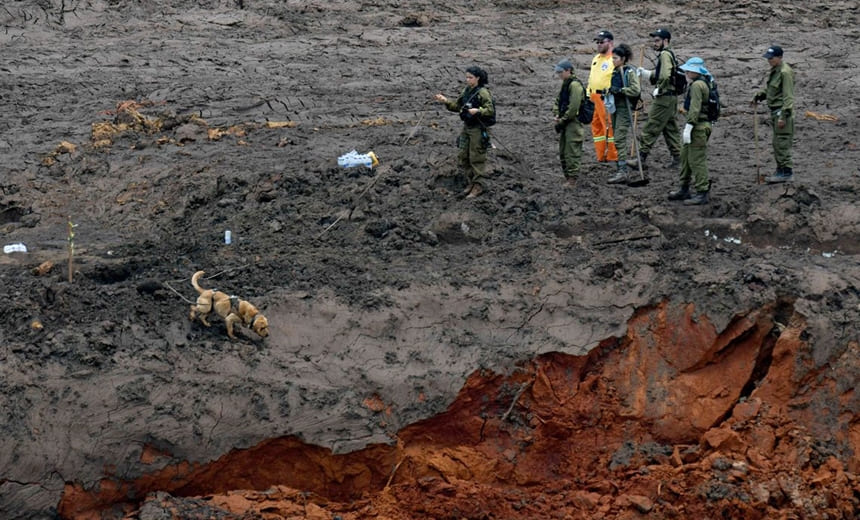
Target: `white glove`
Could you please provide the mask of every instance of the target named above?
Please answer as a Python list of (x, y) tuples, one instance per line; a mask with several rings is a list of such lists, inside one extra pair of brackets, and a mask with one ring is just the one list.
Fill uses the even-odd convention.
[(659, 91), (659, 87), (657, 87), (653, 90), (652, 95), (654, 98), (658, 97)]
[(651, 76), (652, 76), (653, 72), (647, 69), (641, 68), (643, 67), (639, 67), (636, 69), (638, 77), (643, 77), (646, 79), (650, 80)]
[(689, 123), (687, 123), (684, 128), (683, 133), (682, 140), (683, 144), (690, 144), (691, 142), (691, 134), (693, 129), (693, 125)]

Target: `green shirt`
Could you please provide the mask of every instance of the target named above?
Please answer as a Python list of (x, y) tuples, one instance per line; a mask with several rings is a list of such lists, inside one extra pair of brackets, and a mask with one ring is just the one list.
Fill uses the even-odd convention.
[(571, 76), (568, 87), (569, 103), (564, 113), (559, 113), (561, 98), (561, 91), (555, 100), (553, 110), (554, 115), (559, 118), (561, 123), (565, 124), (569, 122), (577, 121), (576, 117), (585, 94), (585, 90), (581, 82), (575, 76)]
[(671, 78), (674, 69), (672, 55), (668, 46), (661, 50), (658, 57), (659, 65), (659, 76), (655, 75), (651, 75), (651, 83), (656, 85), (659, 90), (659, 94), (671, 93), (675, 91), (672, 85)]
[(688, 89), (689, 103), (686, 116), (686, 123), (694, 125), (699, 122), (708, 122), (708, 113), (704, 110), (710, 93), (710, 89), (707, 83), (704, 79), (699, 78), (693, 81)]
[(474, 89), (467, 86), (456, 100), (450, 100), (446, 103), (446, 107), (449, 111), (456, 112), (460, 112), (463, 107), (467, 102), (471, 103), (473, 108), (478, 108), (480, 116), (490, 116), (494, 114), (491, 92), (484, 86), (479, 86)]
[(794, 98), (795, 94), (794, 79), (794, 73), (790, 66), (784, 62), (771, 68), (768, 78), (766, 88), (759, 93), (766, 95), (766, 102), (771, 111), (782, 110), (781, 117), (786, 119), (792, 116), (794, 108)]

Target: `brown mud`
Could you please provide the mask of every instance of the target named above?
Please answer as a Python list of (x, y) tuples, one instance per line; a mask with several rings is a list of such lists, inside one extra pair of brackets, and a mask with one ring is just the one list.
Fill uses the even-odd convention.
[[(0, 315), (0, 518), (250, 518), (389, 519), (450, 518), (855, 518), (860, 510), (860, 398), (854, 389), (860, 377), (860, 226), (858, 152), (857, 54), (845, 51), (860, 35), (852, 2), (469, 2), (361, 2), (17, 0), (3, 5), (0, 53), (0, 234), (4, 245), (22, 242), (29, 252), (0, 255), (3, 311)], [(719, 83), (725, 107), (710, 141), (711, 204), (689, 208), (665, 200), (676, 183), (663, 142), (654, 146), (652, 183), (643, 189), (607, 186), (612, 167), (596, 163), (586, 142), (583, 178), (572, 191), (562, 184), (550, 111), (558, 84), (551, 65), (569, 56), (585, 79), (596, 30), (607, 28), (650, 61), (647, 33), (668, 25), (679, 57), (702, 56)], [(459, 120), (430, 98), (461, 89), (464, 68), (475, 62), (488, 70), (499, 113), (487, 191), (474, 201), (458, 197), (465, 184), (453, 161)], [(755, 182), (772, 170), (769, 120), (746, 104), (768, 70), (762, 51), (780, 42), (798, 77), (795, 183), (776, 187)], [(205, 269), (205, 284), (251, 301), (267, 315), (272, 335), (262, 341), (246, 328), (231, 342), (218, 318), (210, 329), (189, 321), (190, 275)], [(351, 150), (374, 151), (382, 163), (375, 170), (338, 168), (336, 158)], [(75, 252), (69, 274), (69, 221)]]

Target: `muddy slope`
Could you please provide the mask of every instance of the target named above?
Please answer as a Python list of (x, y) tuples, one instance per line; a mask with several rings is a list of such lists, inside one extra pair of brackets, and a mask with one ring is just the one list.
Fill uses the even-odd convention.
[[(0, 255), (0, 282), (6, 307), (0, 318), (1, 399), (0, 508), (6, 517), (52, 517), (68, 489), (99, 493), (101, 480), (131, 482), (182, 464), (205, 465), (232, 451), (287, 436), (340, 455), (372, 446), (391, 446), (402, 429), (446, 411), (475, 371), (507, 375), (543, 355), (585, 356), (596, 347), (630, 335), (630, 319), (666, 305), (675, 310), (691, 303), (717, 336), (757, 309), (790, 306), (784, 315), (768, 314), (778, 334), (791, 317), (802, 340), (803, 392), (829, 381), (856, 381), (856, 368), (839, 360), (856, 353), (859, 317), (858, 102), (833, 95), (833, 85), (852, 85), (858, 58), (839, 49), (860, 36), (851, 3), (777, 4), (757, 1), (739, 8), (719, 2), (595, 5), (517, 2), (455, 6), (420, 1), (401, 8), (394, 2), (21, 2), (4, 5), (0, 74), (0, 155), (0, 232), (3, 244), (23, 242), (30, 252)], [(551, 63), (570, 55), (585, 78), (595, 30), (608, 28), (639, 51), (652, 27), (680, 17), (685, 22), (669, 24), (679, 56), (702, 55), (718, 79), (726, 106), (711, 141), (712, 203), (703, 209), (678, 206), (664, 200), (675, 174), (658, 168), (649, 187), (630, 191), (604, 185), (612, 169), (594, 163), (587, 145), (584, 180), (574, 192), (562, 189), (549, 113), (557, 84)], [(500, 113), (488, 193), (471, 202), (456, 197), (464, 185), (451, 159), (459, 120), (429, 100), (436, 91), (454, 94), (471, 62), (487, 68)], [(756, 172), (772, 169), (767, 121), (760, 117), (758, 151), (748, 99), (767, 71), (760, 50), (772, 42), (783, 42), (799, 82), (796, 184), (782, 187), (756, 185)], [(254, 301), (271, 322), (271, 337), (228, 341), (219, 320), (209, 329), (188, 321), (189, 277), (197, 269), (207, 270), (205, 284)], [(856, 472), (857, 396), (835, 389), (827, 412), (794, 419), (840, 449), (828, 451), (845, 471)], [(352, 149), (376, 152), (383, 164), (375, 170), (337, 168), (336, 157)], [(68, 281), (68, 221), (73, 221), (75, 258)], [(665, 145), (655, 146), (654, 164), (667, 160)], [(232, 245), (222, 243), (226, 228), (234, 233)]]

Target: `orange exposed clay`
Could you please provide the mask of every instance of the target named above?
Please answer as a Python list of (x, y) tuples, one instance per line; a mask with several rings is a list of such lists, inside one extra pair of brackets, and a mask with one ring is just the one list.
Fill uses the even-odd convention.
[[(69, 484), (58, 509), (63, 518), (82, 519), (136, 517), (140, 508), (157, 509), (177, 519), (210, 518), (213, 510), (240, 518), (390, 519), (482, 518), (742, 518), (749, 519), (792, 518), (795, 511), (814, 512), (809, 518), (850, 518), (857, 514), (860, 491), (860, 422), (848, 406), (852, 401), (826, 373), (808, 366), (811, 346), (802, 339), (803, 323), (796, 315), (784, 330), (774, 326), (774, 308), (737, 317), (720, 333), (691, 305), (680, 307), (661, 305), (635, 314), (624, 338), (610, 338), (583, 357), (552, 352), (533, 359), (511, 375), (474, 372), (446, 412), (401, 429), (393, 446), (376, 445), (342, 456), (292, 438), (271, 439), (247, 450), (231, 452), (207, 466), (177, 465), (128, 483), (105, 480), (93, 490)], [(857, 343), (847, 347), (844, 362), (857, 364)], [(378, 395), (364, 402), (375, 412), (387, 407)], [(812, 405), (829, 402), (827, 411)]]

